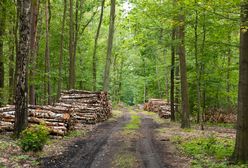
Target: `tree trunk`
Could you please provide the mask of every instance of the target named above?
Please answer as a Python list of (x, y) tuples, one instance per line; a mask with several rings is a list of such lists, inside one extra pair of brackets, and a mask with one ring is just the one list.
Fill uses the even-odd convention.
[(248, 2), (246, 1), (242, 4), (241, 9), (241, 19), (240, 40), (240, 57), (239, 68), (240, 72), (239, 77), (239, 82), (238, 103), (238, 113), (237, 124), (236, 141), (234, 155), (233, 154), (234, 158), (237, 162), (248, 162), (248, 121), (248, 77), (247, 79), (248, 73), (248, 33), (247, 29), (248, 23)]
[(187, 74), (185, 50), (185, 46), (184, 42), (185, 36), (185, 18), (184, 14), (180, 14), (179, 19), (180, 23), (181, 23), (179, 27), (179, 38), (180, 42), (179, 49), (179, 60), (180, 64), (181, 82), (181, 87), (182, 105), (182, 118), (181, 127), (184, 128), (188, 128), (190, 127), (189, 112), (190, 114), (189, 105), (188, 89)]
[(29, 88), (29, 104), (34, 105), (35, 103), (35, 93), (34, 76), (35, 76), (34, 71), (36, 62), (37, 48), (37, 25), (39, 10), (39, 0), (32, 0), (31, 5), (31, 27), (30, 52), (30, 57), (29, 62), (31, 66), (29, 74), (29, 79), (30, 83)]
[[(14, 38), (15, 26), (16, 25), (14, 25), (10, 31), (10, 35), (11, 39), (9, 41), (9, 53), (10, 51), (9, 58), (9, 97), (8, 102), (9, 104), (13, 104), (13, 93), (14, 85), (13, 87), (14, 81), (14, 65), (15, 49), (15, 43), (13, 43), (12, 39)], [(14, 18), (13, 20), (15, 20)], [(13, 23), (15, 24), (15, 22)]]
[(1, 10), (0, 15), (0, 108), (3, 104), (4, 97), (3, 96), (4, 84), (4, 63), (3, 46), (3, 38), (5, 31), (5, 27), (6, 13), (6, 9), (5, 4), (6, 6), (6, 0), (3, 0), (3, 2), (0, 2), (0, 12)]
[(92, 79), (93, 83), (92, 83), (93, 85), (93, 91), (96, 91), (96, 85), (97, 81), (96, 76), (97, 78), (97, 58), (96, 54), (97, 50), (98, 39), (100, 34), (101, 24), (102, 26), (103, 16), (104, 8), (105, 0), (102, 0), (101, 8), (101, 12), (98, 26), (97, 31), (95, 36), (95, 40), (93, 54), (93, 59), (92, 64), (93, 62), (92, 69), (93, 75), (92, 73), (93, 81)]
[(45, 91), (47, 95), (48, 104), (51, 104), (52, 102), (51, 96), (51, 92), (50, 75), (50, 41), (49, 43), (50, 36), (49, 38), (50, 34), (50, 17), (51, 19), (50, 12), (50, 0), (46, 0), (46, 11), (45, 9), (46, 17), (46, 42), (45, 59), (45, 80), (46, 78), (45, 83)]
[(58, 85), (57, 96), (57, 100), (59, 99), (61, 91), (62, 85), (62, 76), (63, 60), (63, 53), (64, 41), (64, 37), (65, 21), (66, 17), (67, 5), (67, 0), (64, 0), (64, 9), (62, 23), (62, 27), (60, 39), (60, 47), (59, 62), (59, 74)]
[(171, 121), (175, 121), (175, 108), (174, 101), (175, 103), (174, 97), (175, 99), (174, 94), (174, 89), (175, 91), (174, 84), (174, 79), (175, 63), (175, 44), (174, 46), (175, 38), (176, 30), (174, 27), (172, 30), (172, 41), (173, 43), (171, 47), (171, 77), (170, 75), (171, 79), (171, 82), (170, 97), (171, 100), (170, 101), (171, 105), (170, 103), (171, 107)]
[(110, 17), (109, 34), (108, 39), (108, 47), (106, 61), (104, 75), (104, 86), (103, 90), (106, 91), (110, 90), (109, 89), (109, 81), (110, 69), (111, 63), (112, 51), (113, 41), (114, 31), (115, 15), (115, 0), (111, 0), (111, 4)]
[[(230, 91), (231, 86), (230, 88), (230, 81), (231, 77), (230, 74), (231, 58), (231, 49), (229, 46), (228, 50), (227, 59), (227, 75), (226, 79), (227, 77), (227, 81), (226, 85), (227, 84), (226, 88), (227, 96), (227, 100), (228, 108), (232, 107), (231, 106), (231, 102), (232, 104), (231, 100)], [(228, 37), (228, 42), (231, 43), (231, 33)]]
[(73, 46), (74, 40), (74, 31), (73, 10), (73, 0), (70, 0), (69, 8), (70, 22), (69, 39), (69, 55), (70, 59), (69, 72), (69, 89), (71, 89), (75, 88), (75, 60), (73, 50), (74, 52), (74, 44)]
[(31, 0), (19, 0), (17, 1), (19, 13), (19, 19), (20, 23), (19, 28), (19, 48), (16, 61), (17, 67), (16, 71), (17, 75), (17, 79), (15, 103), (15, 107), (16, 111), (15, 116), (15, 132), (17, 136), (19, 136), (21, 131), (27, 127), (28, 122), (28, 93), (27, 95), (28, 89), (28, 83), (27, 79), (28, 69), (28, 61), (30, 42), (30, 18)]

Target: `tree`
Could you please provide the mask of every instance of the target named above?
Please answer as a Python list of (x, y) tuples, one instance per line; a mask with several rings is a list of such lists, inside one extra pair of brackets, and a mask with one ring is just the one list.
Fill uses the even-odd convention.
[(59, 99), (61, 90), (62, 82), (62, 76), (63, 60), (63, 52), (64, 42), (64, 38), (65, 22), (66, 18), (67, 4), (67, 0), (64, 0), (64, 9), (63, 13), (62, 26), (60, 40), (60, 44), (59, 59), (59, 75), (58, 84), (57, 95), (57, 99)]
[(27, 79), (28, 69), (28, 61), (30, 42), (30, 18), (31, 4), (31, 0), (18, 0), (17, 2), (19, 13), (19, 23), (20, 21), (19, 30), (19, 47), (17, 55), (16, 67), (17, 81), (15, 96), (15, 106), (16, 110), (15, 115), (15, 132), (18, 137), (20, 133), (20, 132), (27, 127), (28, 121), (28, 93), (27, 95), (28, 89), (28, 83)]
[(109, 89), (109, 78), (111, 62), (112, 52), (113, 43), (114, 31), (115, 15), (115, 0), (111, 0), (110, 18), (109, 32), (108, 41), (108, 45), (106, 61), (104, 75), (104, 85), (103, 89), (104, 91), (108, 91)]
[(74, 45), (73, 47), (74, 39), (74, 29), (73, 12), (73, 0), (70, 0), (69, 9), (70, 22), (69, 39), (69, 56), (70, 60), (69, 71), (69, 89), (71, 89), (75, 88), (75, 59), (74, 55), (75, 56), (73, 52), (74, 52)]
[(99, 22), (97, 30), (95, 37), (94, 47), (92, 60), (93, 66), (92, 64), (92, 69), (93, 75), (92, 73), (93, 81), (93, 89), (95, 92), (96, 88), (96, 84), (97, 80), (96, 81), (97, 73), (97, 67), (96, 69), (97, 63), (97, 58), (96, 54), (97, 50), (98, 41), (100, 33), (101, 25), (102, 25), (103, 17), (104, 8), (105, 0), (102, 0), (101, 7), (101, 11), (100, 15)]
[(244, 162), (248, 163), (248, 123), (248, 96), (248, 77), (247, 79), (248, 73), (248, 28), (247, 30), (248, 22), (248, 1), (244, 1), (241, 7), (241, 19), (240, 40), (240, 56), (239, 67), (240, 71), (239, 78), (239, 82), (238, 103), (238, 109), (237, 126), (235, 150), (233, 155), (235, 160), (238, 161)]
[(51, 18), (50, 5), (50, 0), (46, 0), (46, 7), (45, 11), (46, 17), (46, 41), (45, 58), (45, 91), (45, 95), (47, 95), (48, 104), (50, 105), (52, 102), (51, 96), (51, 92), (50, 75), (50, 39), (50, 22)]
[(35, 64), (37, 52), (37, 25), (39, 10), (39, 0), (32, 0), (31, 5), (31, 27), (30, 51), (30, 57), (29, 62), (32, 68), (30, 68), (29, 77), (30, 82), (29, 87), (29, 104), (35, 105), (35, 92), (34, 79), (35, 73), (34, 75)]
[(180, 41), (179, 48), (179, 59), (180, 65), (181, 83), (181, 87), (182, 105), (182, 118), (181, 127), (184, 128), (188, 128), (190, 127), (189, 112), (190, 114), (189, 107), (189, 100), (188, 91), (187, 72), (185, 50), (185, 17), (183, 12), (181, 12), (179, 16), (179, 23), (180, 21), (178, 36), (180, 37), (178, 37)]
[(0, 106), (2, 106), (3, 102), (3, 95), (2, 91), (3, 93), (4, 83), (4, 76), (5, 78), (4, 71), (4, 63), (3, 46), (3, 38), (5, 30), (6, 11), (6, 6), (5, 8), (6, 2), (6, 0), (4, 0), (0, 2), (0, 12), (1, 10), (0, 17)]
[[(171, 121), (175, 121), (175, 97), (174, 93), (175, 89), (174, 84), (175, 68), (175, 48), (174, 44), (172, 44), (171, 49), (171, 73), (170, 80), (171, 84), (170, 95), (170, 99), (171, 115)], [(172, 39), (173, 43), (175, 41), (175, 37), (176, 31), (175, 26), (172, 30), (172, 32), (171, 37), (172, 35)]]

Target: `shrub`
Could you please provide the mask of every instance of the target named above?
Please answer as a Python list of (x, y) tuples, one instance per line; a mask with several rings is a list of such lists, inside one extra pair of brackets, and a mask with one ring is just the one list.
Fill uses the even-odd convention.
[(19, 144), (23, 151), (27, 152), (30, 151), (35, 151), (33, 152), (41, 151), (46, 143), (49, 137), (49, 132), (47, 127), (43, 125), (35, 125), (33, 126), (28, 128), (24, 130), (21, 134), (20, 138), (20, 142)]

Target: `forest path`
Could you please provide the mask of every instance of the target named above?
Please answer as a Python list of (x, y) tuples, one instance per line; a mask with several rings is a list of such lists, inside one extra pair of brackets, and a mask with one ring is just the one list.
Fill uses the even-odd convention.
[(87, 137), (83, 138), (68, 148), (68, 151), (57, 157), (43, 159), (43, 167), (48, 168), (158, 168), (171, 167), (169, 163), (175, 160), (171, 159), (171, 152), (168, 156), (167, 146), (170, 144), (165, 145), (164, 143), (170, 143), (164, 140), (160, 140), (154, 136), (155, 130), (163, 126), (154, 120), (151, 116), (141, 112), (128, 109), (122, 109), (123, 115), (116, 122), (108, 121), (103, 123), (98, 126), (95, 131), (89, 134)]

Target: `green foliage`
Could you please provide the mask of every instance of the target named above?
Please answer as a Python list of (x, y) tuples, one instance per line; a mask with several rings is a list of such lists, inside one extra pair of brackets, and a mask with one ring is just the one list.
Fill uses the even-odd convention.
[(181, 146), (183, 150), (185, 153), (193, 156), (202, 155), (207, 155), (215, 157), (217, 159), (224, 159), (229, 157), (232, 155), (234, 147), (234, 140), (215, 138), (212, 134), (210, 137), (206, 138), (198, 138), (188, 141), (182, 142)]
[(49, 132), (47, 127), (43, 125), (35, 125), (33, 126), (28, 128), (24, 130), (21, 134), (20, 140), (19, 144), (23, 151), (27, 152), (30, 151), (35, 151), (33, 152), (41, 151), (46, 143), (47, 143), (49, 136)]

